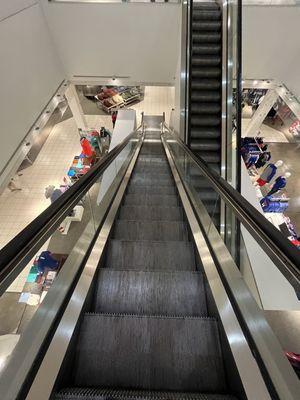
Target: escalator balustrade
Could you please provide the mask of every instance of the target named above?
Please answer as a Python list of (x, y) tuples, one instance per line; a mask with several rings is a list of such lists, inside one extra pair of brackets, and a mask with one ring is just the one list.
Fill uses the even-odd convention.
[(220, 339), (218, 321), (209, 315), (203, 275), (191, 241), (187, 222), (158, 132), (148, 133), (143, 144), (107, 246), (105, 259), (100, 266), (91, 307), (83, 316), (73, 353), (72, 369), (69, 386), (60, 388), (54, 396), (55, 400), (144, 399), (186, 399), (209, 400), (234, 400), (228, 389)]

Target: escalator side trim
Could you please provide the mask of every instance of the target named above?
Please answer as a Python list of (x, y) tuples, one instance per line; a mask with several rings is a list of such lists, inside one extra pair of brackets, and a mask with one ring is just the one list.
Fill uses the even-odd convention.
[(216, 266), (194, 212), (181, 179), (174, 162), (169, 149), (164, 138), (162, 140), (167, 157), (177, 188), (193, 237), (197, 251), (202, 262), (220, 317), (234, 358), (248, 398), (258, 399), (263, 400), (271, 398), (259, 369), (234, 311), (231, 303), (217, 270)]

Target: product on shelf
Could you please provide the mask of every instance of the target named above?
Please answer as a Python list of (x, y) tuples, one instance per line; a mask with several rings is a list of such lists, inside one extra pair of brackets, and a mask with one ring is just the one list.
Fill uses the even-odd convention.
[(106, 112), (110, 113), (130, 104), (137, 101), (141, 100), (143, 96), (143, 90), (140, 86), (128, 87), (124, 86), (116, 87), (112, 87), (102, 86), (100, 92), (94, 97), (97, 101), (98, 106)]

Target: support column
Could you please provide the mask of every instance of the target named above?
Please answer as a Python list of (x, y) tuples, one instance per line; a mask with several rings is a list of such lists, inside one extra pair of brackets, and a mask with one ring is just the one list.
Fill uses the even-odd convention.
[(262, 124), (265, 119), (271, 108), (275, 103), (279, 96), (278, 95), (276, 91), (277, 90), (270, 89), (265, 96), (263, 100), (254, 114), (248, 126), (242, 136), (245, 137), (253, 137), (257, 136), (259, 130)]
[(65, 95), (67, 101), (72, 113), (78, 129), (86, 130), (88, 129), (88, 125), (84, 114), (83, 111), (75, 86), (71, 83), (67, 89), (66, 88)]

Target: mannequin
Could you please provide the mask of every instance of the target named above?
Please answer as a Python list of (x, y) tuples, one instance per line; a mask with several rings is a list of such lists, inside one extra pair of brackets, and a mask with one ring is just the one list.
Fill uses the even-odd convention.
[(291, 175), (291, 173), (290, 172), (286, 172), (283, 176), (279, 176), (275, 181), (271, 189), (267, 195), (268, 196), (270, 196), (276, 193), (281, 190), (286, 186), (287, 180)]
[(259, 178), (256, 182), (260, 187), (264, 186), (265, 184), (270, 182), (272, 180), (276, 173), (278, 168), (282, 166), (283, 165), (283, 161), (282, 160), (278, 160), (275, 164), (271, 163), (268, 164), (262, 173)]

